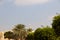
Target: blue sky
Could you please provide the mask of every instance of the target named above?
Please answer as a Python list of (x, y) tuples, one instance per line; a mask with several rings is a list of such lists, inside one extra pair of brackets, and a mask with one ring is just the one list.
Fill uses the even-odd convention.
[(31, 28), (35, 29), (41, 26), (42, 25), (46, 26), (47, 25), (51, 25), (52, 18), (55, 14), (56, 16), (56, 13), (60, 13), (60, 0), (1, 0), (0, 5), (0, 31), (10, 30), (15, 26), (13, 25), (19, 24), (23, 24), (27, 26), (27, 28), (31, 27)]

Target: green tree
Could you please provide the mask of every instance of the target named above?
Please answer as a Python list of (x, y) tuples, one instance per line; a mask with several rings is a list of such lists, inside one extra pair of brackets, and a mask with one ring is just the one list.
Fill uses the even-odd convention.
[(55, 34), (53, 29), (48, 27), (44, 28), (39, 28), (35, 30), (34, 37), (35, 40), (55, 40)]
[(36, 40), (40, 40), (41, 36), (41, 32), (40, 34), (41, 30), (41, 28), (37, 28), (35, 31), (34, 35), (34, 39)]
[(34, 32), (32, 32), (28, 34), (26, 38), (26, 40), (34, 40)]
[(52, 27), (57, 35), (58, 36), (60, 36), (60, 15), (57, 15), (53, 17), (52, 26)]
[(14, 35), (13, 32), (9, 31), (4, 33), (4, 38), (8, 38), (10, 40), (10, 39), (14, 39)]
[(17, 38), (23, 40), (26, 36), (26, 34), (25, 25), (21, 24), (17, 24), (19, 25), (16, 25), (14, 29), (13, 28), (13, 32), (19, 37)]

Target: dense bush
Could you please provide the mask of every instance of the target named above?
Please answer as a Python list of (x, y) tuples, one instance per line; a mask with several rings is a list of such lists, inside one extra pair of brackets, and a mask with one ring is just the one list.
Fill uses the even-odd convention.
[(48, 27), (44, 28), (39, 28), (35, 30), (34, 35), (34, 40), (55, 40), (55, 34), (53, 29)]
[(53, 17), (52, 26), (52, 27), (54, 30), (57, 36), (60, 36), (60, 15), (57, 15)]
[(26, 40), (34, 40), (34, 33), (32, 32), (28, 34), (26, 38)]

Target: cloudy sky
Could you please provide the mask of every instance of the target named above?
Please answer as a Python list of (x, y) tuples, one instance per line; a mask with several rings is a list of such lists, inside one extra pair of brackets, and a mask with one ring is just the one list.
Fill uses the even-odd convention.
[(15, 26), (13, 25), (20, 24), (24, 24), (28, 27), (26, 28), (33, 27), (31, 28), (35, 29), (41, 26), (42, 25), (46, 26), (47, 25), (51, 25), (52, 18), (55, 14), (56, 16), (56, 13), (60, 13), (60, 0), (0, 0), (0, 31), (10, 30)]

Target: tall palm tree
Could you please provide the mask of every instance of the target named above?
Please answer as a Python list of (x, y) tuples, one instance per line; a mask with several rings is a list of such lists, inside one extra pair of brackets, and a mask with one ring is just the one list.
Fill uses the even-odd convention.
[(21, 40), (23, 40), (25, 38), (26, 34), (25, 25), (21, 24), (18, 24), (18, 26), (17, 24), (13, 30), (13, 31), (17, 36), (18, 34), (18, 38)]

